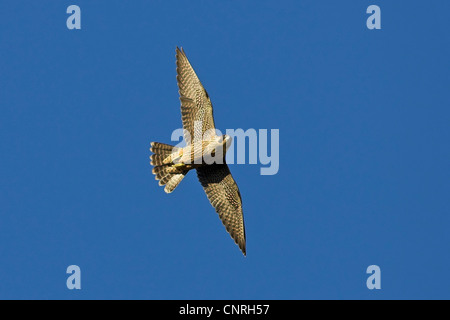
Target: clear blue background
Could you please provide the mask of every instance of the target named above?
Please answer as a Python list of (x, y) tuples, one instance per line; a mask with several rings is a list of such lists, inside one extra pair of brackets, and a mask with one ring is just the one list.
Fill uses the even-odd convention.
[[(75, 299), (335, 299), (450, 298), (449, 197), (450, 48), (449, 1), (133, 1), (7, 1), (0, 4), (0, 298)], [(171, 131), (181, 126), (175, 67), (175, 46), (183, 46), (213, 101), (217, 128), (280, 129), (280, 170), (276, 176), (260, 176), (260, 165), (234, 165), (230, 167), (242, 193), (247, 235), (248, 256), (244, 258), (221, 224), (192, 171), (170, 196), (155, 182), (148, 159), (150, 141), (170, 142)], [(66, 8), (73, 3), (81, 6), (82, 30), (66, 29)], [(381, 6), (382, 30), (366, 29), (366, 8), (373, 3)], [(66, 267), (72, 264), (81, 266), (82, 290), (66, 289)], [(373, 264), (381, 266), (381, 290), (366, 289), (366, 268)]]

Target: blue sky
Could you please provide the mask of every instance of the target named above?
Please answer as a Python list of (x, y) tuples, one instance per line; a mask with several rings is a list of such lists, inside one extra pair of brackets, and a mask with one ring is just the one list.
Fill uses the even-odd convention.
[[(134, 1), (9, 1), (0, 2), (0, 298), (30, 299), (393, 299), (450, 298), (449, 212), (450, 32), (448, 21), (449, 1)], [(175, 47), (182, 45), (213, 101), (216, 127), (221, 130), (229, 128), (280, 129), (280, 170), (276, 176), (260, 176), (260, 165), (230, 165), (242, 195), (247, 236), (247, 258), (242, 257), (208, 201), (193, 171), (170, 196), (155, 181), (148, 161), (150, 141), (170, 142), (171, 131), (181, 126), (175, 67)], [(66, 29), (66, 8), (73, 3), (81, 7), (81, 30)], [(373, 3), (381, 7), (381, 30), (366, 29), (366, 8)], [(80, 266), (82, 290), (66, 289), (66, 267), (73, 264)], [(366, 289), (366, 267), (374, 264), (381, 267), (381, 290)]]

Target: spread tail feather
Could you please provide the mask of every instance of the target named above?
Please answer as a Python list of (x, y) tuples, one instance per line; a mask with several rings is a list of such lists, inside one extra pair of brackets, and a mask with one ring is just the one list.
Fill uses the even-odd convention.
[(179, 151), (180, 148), (165, 144), (152, 141), (150, 151), (154, 153), (150, 157), (150, 164), (154, 166), (151, 173), (155, 174), (155, 179), (160, 181), (159, 182), (160, 187), (165, 185), (164, 191), (167, 193), (172, 193), (174, 190), (182, 180), (189, 170), (184, 169), (180, 168), (174, 167), (172, 162), (168, 163), (164, 163), (164, 160), (168, 157), (173, 153)]

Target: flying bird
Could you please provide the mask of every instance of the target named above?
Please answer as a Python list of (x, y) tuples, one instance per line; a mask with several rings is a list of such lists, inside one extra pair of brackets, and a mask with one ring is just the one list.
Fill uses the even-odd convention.
[(164, 143), (152, 142), (150, 150), (153, 154), (150, 157), (150, 163), (153, 167), (152, 172), (166, 193), (171, 193), (178, 185), (190, 170), (196, 169), (199, 180), (211, 204), (215, 209), (226, 229), (245, 256), (246, 252), (246, 242), (241, 195), (237, 185), (225, 161), (225, 154), (231, 143), (231, 137), (227, 135), (217, 136), (215, 129), (212, 104), (210, 98), (191, 65), (183, 49), (176, 47), (177, 79), (181, 109), (182, 121), (184, 132), (185, 147), (175, 147)]

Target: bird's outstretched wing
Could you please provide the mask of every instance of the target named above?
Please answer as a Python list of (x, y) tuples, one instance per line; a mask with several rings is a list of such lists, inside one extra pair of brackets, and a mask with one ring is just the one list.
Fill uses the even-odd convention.
[(241, 196), (237, 185), (231, 174), (227, 164), (213, 164), (211, 165), (203, 166), (197, 169), (198, 178), (204, 189), (210, 202), (215, 209), (226, 229), (244, 254), (246, 256), (246, 245), (244, 221), (243, 216)]
[[(183, 49), (176, 48), (177, 80), (179, 89), (179, 93), (181, 104), (181, 109), (183, 128), (189, 132), (189, 137), (185, 132), (185, 139), (187, 144), (191, 144), (192, 141), (200, 141), (209, 137), (202, 137), (206, 131), (213, 133), (215, 128), (213, 116), (213, 108), (208, 94), (201, 83), (190, 63)], [(193, 125), (197, 122), (196, 126)]]

